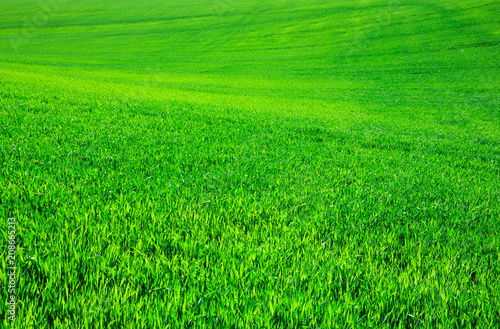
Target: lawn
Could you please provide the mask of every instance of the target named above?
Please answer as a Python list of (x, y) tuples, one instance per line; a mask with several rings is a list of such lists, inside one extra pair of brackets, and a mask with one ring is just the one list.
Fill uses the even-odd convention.
[(500, 328), (500, 2), (492, 0), (362, 0), (267, 0), (147, 0), (140, 2), (128, 0), (0, 0), (0, 204), (1, 234), (2, 328)]

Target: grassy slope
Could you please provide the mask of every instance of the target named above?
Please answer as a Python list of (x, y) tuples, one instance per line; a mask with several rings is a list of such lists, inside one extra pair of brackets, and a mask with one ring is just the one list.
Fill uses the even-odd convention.
[(211, 326), (346, 326), (458, 326), (499, 324), (499, 257), (500, 114), (499, 79), (500, 6), (494, 1), (427, 1), (421, 5), (410, 1), (233, 1), (184, 3), (152, 0), (138, 6), (131, 1), (68, 1), (53, 9), (37, 29), (24, 26), (23, 17), (40, 19), (40, 5), (34, 1), (0, 1), (0, 24), (1, 218), (18, 218), (18, 299), (19, 325), (65, 323), (69, 326), (111, 323), (118, 327)]

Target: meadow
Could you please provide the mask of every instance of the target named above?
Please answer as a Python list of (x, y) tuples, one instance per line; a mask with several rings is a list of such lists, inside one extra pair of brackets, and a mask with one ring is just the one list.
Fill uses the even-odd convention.
[(500, 328), (500, 2), (492, 0), (336, 0), (192, 0), (147, 0), (140, 2), (128, 0), (0, 0), (0, 138), (1, 300), (9, 301), (9, 218), (15, 218), (15, 321), (9, 320), (8, 304), (0, 312), (4, 328)]

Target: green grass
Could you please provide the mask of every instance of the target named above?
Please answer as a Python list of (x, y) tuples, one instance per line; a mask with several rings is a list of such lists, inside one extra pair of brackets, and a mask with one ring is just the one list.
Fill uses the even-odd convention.
[[(381, 328), (492, 328), (500, 326), (500, 6), (495, 0), (357, 1), (232, 0), (162, 1), (0, 1), (0, 210), (2, 242), (1, 300), (8, 301), (8, 218), (16, 218), (16, 328)], [(1, 310), (2, 326), (12, 326), (6, 306)]]

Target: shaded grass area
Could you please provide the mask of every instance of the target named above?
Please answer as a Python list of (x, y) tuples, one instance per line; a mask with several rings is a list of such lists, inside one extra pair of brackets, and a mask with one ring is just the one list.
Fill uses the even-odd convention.
[[(499, 5), (492, 1), (427, 1), (423, 3), (378, 1), (301, 2), (297, 1), (237, 1), (219, 7), (205, 1), (182, 4), (150, 0), (139, 8), (128, 1), (65, 2), (50, 13), (47, 22), (21, 39), (11, 39), (23, 34), (23, 16), (32, 17), (41, 9), (34, 1), (0, 2), (9, 14), (0, 20), (0, 182), (0, 217), (17, 219), (17, 327), (109, 327), (113, 328), (294, 327), (499, 327), (500, 141), (498, 75)], [(2, 267), (7, 268), (7, 248), (1, 250)], [(1, 289), (0, 296), (7, 301), (7, 289)]]

